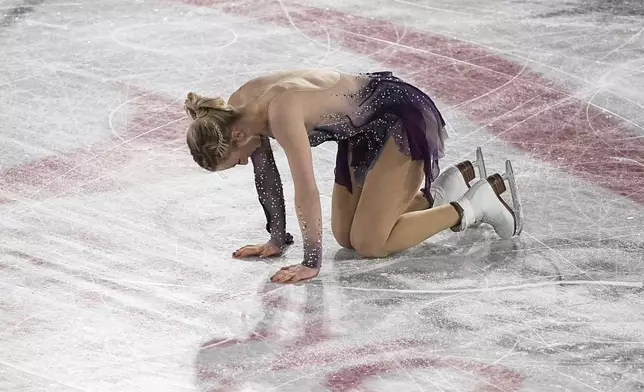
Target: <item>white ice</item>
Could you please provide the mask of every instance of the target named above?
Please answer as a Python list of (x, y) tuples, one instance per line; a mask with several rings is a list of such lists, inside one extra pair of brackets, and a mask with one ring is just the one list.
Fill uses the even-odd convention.
[[(13, 0), (0, 2), (0, 391), (392, 391), (636, 391), (644, 389), (644, 226), (644, 118), (644, 10), (638, 2), (469, 0), (313, 1), (144, 0), (126, 1)], [(251, 166), (211, 175), (194, 164), (183, 140), (188, 122), (181, 105), (188, 91), (226, 97), (246, 80), (272, 70), (319, 65), (353, 73), (389, 69), (415, 82), (435, 98), (447, 121), (450, 137), (443, 166), (473, 157), (475, 147), (483, 146), (490, 172), (502, 171), (505, 158), (513, 160), (527, 213), (522, 237), (501, 242), (488, 226), (457, 234), (445, 232), (412, 249), (386, 259), (363, 260), (334, 242), (329, 221), (336, 147), (329, 143), (313, 150), (325, 218), (324, 263), (319, 279), (299, 286), (277, 286), (266, 281), (280, 266), (299, 262), (302, 254), (287, 162), (281, 150), (274, 145), (286, 195), (289, 230), (297, 242), (282, 258), (266, 261), (231, 259), (237, 247), (266, 240), (264, 216), (254, 190)]]

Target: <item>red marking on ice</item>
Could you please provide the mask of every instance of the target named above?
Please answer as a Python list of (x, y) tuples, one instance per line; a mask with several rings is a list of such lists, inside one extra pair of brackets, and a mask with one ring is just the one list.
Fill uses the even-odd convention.
[[(128, 120), (129, 127), (117, 137), (111, 135), (104, 140), (96, 143), (84, 149), (78, 149), (41, 159), (12, 168), (0, 172), (0, 188), (10, 196), (0, 197), (0, 203), (7, 203), (36, 194), (33, 199), (43, 199), (61, 194), (83, 194), (113, 190), (128, 185), (117, 173), (127, 168), (129, 163), (141, 155), (140, 148), (148, 148), (158, 151), (163, 148), (160, 143), (184, 138), (188, 122), (170, 123), (186, 115), (181, 105), (169, 105), (170, 99), (158, 95), (150, 94), (140, 98), (133, 98), (129, 104), (128, 112), (133, 114)], [(144, 92), (134, 92), (139, 96), (143, 96)], [(123, 140), (132, 140), (119, 146)]]
[(644, 183), (644, 139), (625, 139), (637, 135), (632, 132), (631, 125), (594, 106), (573, 98), (559, 86), (536, 72), (476, 45), (434, 34), (412, 30), (407, 26), (399, 26), (394, 23), (291, 2), (287, 2), (288, 18), (278, 2), (233, 1), (225, 0), (184, 0), (185, 3), (201, 6), (217, 6), (226, 12), (290, 26), (292, 21), (300, 31), (310, 37), (317, 38), (326, 46), (328, 33), (334, 48), (338, 46), (379, 60), (387, 68), (411, 73), (415, 83), (437, 99), (450, 105), (462, 105), (458, 109), (479, 124), (487, 124), (486, 129), (504, 141), (572, 174), (639, 202), (644, 202), (644, 192), (640, 192)]
[[(200, 349), (214, 353), (214, 361), (202, 363), (198, 368), (197, 376), (201, 381), (214, 382), (218, 384), (216, 391), (225, 392), (237, 391), (240, 385), (233, 381), (245, 371), (256, 372), (255, 366), (244, 358), (232, 363), (222, 363), (217, 357), (216, 351), (235, 345), (244, 344), (256, 344), (261, 341), (273, 348), (280, 348), (270, 367), (270, 371), (290, 371), (312, 366), (336, 366), (339, 360), (345, 362), (368, 361), (368, 363), (352, 366), (330, 373), (326, 378), (325, 384), (330, 390), (340, 392), (355, 390), (365, 391), (359, 387), (371, 377), (383, 375), (401, 369), (452, 369), (469, 374), (476, 384), (475, 392), (489, 392), (501, 390), (510, 392), (518, 390), (522, 383), (524, 377), (516, 371), (501, 365), (492, 365), (471, 361), (421, 357), (408, 358), (401, 350), (413, 348), (419, 349), (431, 342), (421, 340), (405, 339), (385, 340), (376, 344), (348, 347), (341, 347), (331, 344), (333, 338), (329, 331), (329, 322), (323, 315), (307, 319), (320, 304), (308, 302), (302, 314), (305, 318), (305, 325), (298, 338), (281, 346), (279, 337), (270, 330), (270, 321), (277, 310), (288, 309), (288, 304), (282, 295), (274, 296), (266, 290), (269, 286), (265, 285), (259, 294), (266, 294), (262, 299), (262, 308), (267, 317), (259, 323), (257, 329), (243, 339), (214, 339), (202, 345)], [(377, 356), (397, 352), (395, 361), (382, 360)], [(329, 343), (329, 347), (323, 347), (323, 343)], [(254, 350), (252, 345), (249, 349)]]
[(430, 358), (401, 358), (394, 361), (383, 361), (349, 367), (333, 373), (329, 375), (326, 382), (333, 392), (357, 391), (364, 392), (368, 391), (360, 386), (370, 378), (398, 370), (405, 371), (412, 369), (451, 369), (467, 373), (479, 379), (476, 387), (475, 392), (517, 391), (523, 380), (523, 376), (515, 371), (498, 365), (494, 365), (450, 359)]
[[(640, 192), (644, 177), (644, 139), (626, 139), (634, 135), (626, 122), (607, 116), (602, 110), (570, 97), (550, 80), (518, 64), (477, 46), (450, 38), (404, 28), (405, 34), (401, 39), (399, 33), (403, 27), (387, 21), (372, 19), (331, 10), (325, 10), (288, 2), (289, 17), (301, 31), (312, 37), (318, 37), (326, 42), (328, 33), (335, 44), (381, 61), (385, 67), (413, 73), (415, 84), (448, 105), (461, 105), (458, 109), (478, 123), (489, 124), (486, 128), (501, 139), (543, 160), (554, 164), (566, 171), (639, 202), (644, 202), (644, 192)], [(36, 191), (38, 199), (66, 192), (90, 193), (111, 190), (128, 184), (114, 182), (109, 175), (125, 167), (138, 153), (129, 148), (142, 144), (160, 148), (157, 141), (183, 138), (185, 124), (162, 125), (185, 115), (180, 105), (160, 96), (150, 95), (127, 103), (134, 113), (133, 124), (122, 137), (128, 138), (141, 134), (157, 126), (161, 128), (86, 163), (93, 155), (112, 147), (121, 140), (113, 138), (90, 147), (88, 151), (78, 150), (26, 164), (0, 173), (0, 186), (8, 191), (0, 203), (12, 202), (14, 198), (26, 197)], [(279, 4), (221, 0), (184, 0), (185, 3), (201, 6), (217, 5), (225, 11), (285, 25), (291, 25)]]

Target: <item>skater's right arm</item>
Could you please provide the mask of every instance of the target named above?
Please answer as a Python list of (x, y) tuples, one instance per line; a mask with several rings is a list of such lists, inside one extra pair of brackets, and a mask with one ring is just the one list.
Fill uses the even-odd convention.
[(267, 220), (266, 229), (270, 235), (270, 243), (282, 250), (285, 246), (293, 243), (293, 238), (291, 234), (286, 232), (286, 226), (285, 205), (283, 193), (283, 188), (280, 175), (276, 164), (268, 137), (262, 135), (260, 147), (254, 151), (251, 157), (254, 169), (255, 181), (256, 190)]

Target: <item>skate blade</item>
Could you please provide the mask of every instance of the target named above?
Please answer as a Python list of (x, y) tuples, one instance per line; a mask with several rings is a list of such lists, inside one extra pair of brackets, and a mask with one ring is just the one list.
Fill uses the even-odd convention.
[(481, 147), (477, 147), (476, 152), (476, 162), (475, 162), (479, 173), (479, 177), (482, 179), (486, 179), (488, 177), (485, 165), (482, 149)]
[(519, 193), (512, 165), (510, 160), (506, 160), (505, 167), (505, 174), (504, 176), (508, 183), (510, 189), (513, 206), (513, 211), (515, 218), (515, 236), (517, 236), (522, 232), (524, 220), (523, 207)]
[[(479, 174), (479, 178), (484, 179), (488, 178), (487, 177), (487, 173), (484, 159), (482, 149), (481, 147), (477, 147), (476, 152), (476, 159), (474, 163), (476, 166)], [(475, 223), (470, 226), (474, 228), (475, 228), (479, 227), (481, 223), (479, 222), (475, 222)], [(468, 186), (469, 188), (469, 183)]]

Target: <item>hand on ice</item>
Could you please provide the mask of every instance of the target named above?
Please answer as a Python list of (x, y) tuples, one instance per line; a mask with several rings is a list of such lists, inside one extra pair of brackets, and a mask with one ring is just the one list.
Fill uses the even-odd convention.
[(260, 258), (267, 257), (276, 256), (281, 254), (280, 248), (269, 242), (262, 245), (248, 245), (241, 248), (233, 252), (233, 257), (237, 258), (241, 258), (251, 256), (259, 256)]
[(278, 271), (271, 277), (271, 282), (278, 283), (294, 283), (299, 281), (313, 278), (317, 276), (319, 272), (319, 268), (312, 268), (306, 267), (300, 264), (288, 266), (283, 267)]

